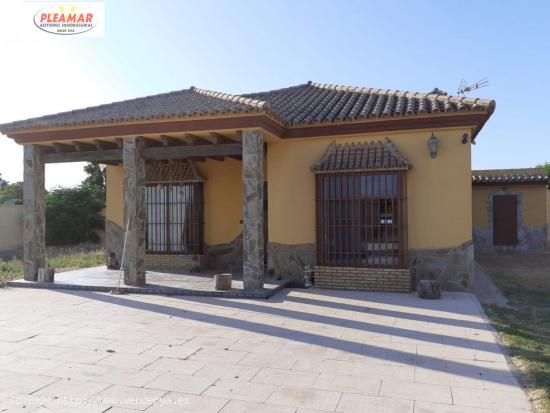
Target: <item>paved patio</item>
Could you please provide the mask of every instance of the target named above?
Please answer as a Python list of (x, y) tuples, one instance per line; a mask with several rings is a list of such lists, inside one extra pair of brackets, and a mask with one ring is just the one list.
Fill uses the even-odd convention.
[(128, 413), (134, 409), (148, 412), (311, 413), (324, 411), (424, 413), (433, 412), (524, 412), (530, 409), (527, 399), (511, 372), (475, 297), (465, 293), (446, 293), (440, 301), (419, 300), (414, 294), (371, 293), (318, 290), (285, 290), (267, 300), (249, 300), (197, 297), (170, 297), (146, 295), (115, 296), (94, 292), (6, 288), (0, 291), (0, 411), (44, 411)]
[[(286, 286), (286, 282), (273, 279), (266, 279), (263, 290), (251, 291), (244, 291), (243, 286), (242, 273), (233, 273), (232, 289), (228, 291), (218, 291), (214, 289), (214, 275), (218, 272), (212, 271), (205, 271), (193, 273), (175, 270), (169, 272), (165, 270), (147, 271), (146, 276), (147, 284), (140, 286), (124, 285), (122, 280), (120, 291), (128, 293), (177, 295), (215, 296), (233, 298), (268, 298)], [(19, 279), (8, 282), (8, 286), (28, 288), (78, 290), (102, 292), (109, 292), (119, 284), (120, 270), (110, 270), (105, 266), (99, 266), (58, 273), (56, 273), (54, 283), (40, 283), (27, 281)]]

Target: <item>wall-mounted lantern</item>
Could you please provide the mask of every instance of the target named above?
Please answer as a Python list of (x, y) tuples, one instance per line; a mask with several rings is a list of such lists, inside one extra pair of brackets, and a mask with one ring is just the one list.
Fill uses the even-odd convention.
[(431, 137), (428, 139), (427, 143), (429, 150), (431, 158), (436, 158), (438, 153), (439, 142), (439, 138), (437, 137), (432, 133)]

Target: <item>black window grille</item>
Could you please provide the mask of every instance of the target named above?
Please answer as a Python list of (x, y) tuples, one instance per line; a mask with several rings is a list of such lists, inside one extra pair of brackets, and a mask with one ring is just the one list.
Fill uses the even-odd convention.
[(148, 253), (169, 254), (202, 254), (204, 249), (203, 234), (203, 182), (193, 182), (191, 183), (170, 183), (148, 184), (145, 188), (145, 196), (147, 219), (146, 249)]
[(316, 175), (316, 225), (317, 265), (363, 267), (394, 267), (403, 268), (407, 266), (406, 232), (406, 176), (404, 171), (378, 171), (374, 172), (330, 173)]

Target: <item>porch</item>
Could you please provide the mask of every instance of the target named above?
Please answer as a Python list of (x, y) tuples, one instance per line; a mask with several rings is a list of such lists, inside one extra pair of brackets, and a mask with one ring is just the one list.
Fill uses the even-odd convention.
[[(166, 135), (162, 134), (138, 135), (64, 143), (56, 142), (25, 145), (25, 159), (24, 194), (25, 202), (24, 225), (24, 256), (25, 268), (23, 285), (36, 282), (38, 269), (45, 265), (44, 251), (45, 247), (44, 186), (45, 164), (84, 161), (98, 162), (116, 167), (120, 172), (120, 187), (107, 182), (107, 197), (109, 202), (109, 192), (120, 196), (120, 218), (113, 229), (113, 222), (107, 222), (107, 254), (124, 268), (123, 282), (129, 291), (164, 293), (192, 293), (210, 291), (214, 268), (218, 272), (232, 272), (236, 277), (237, 288), (264, 297), (269, 296), (273, 286), (264, 287), (264, 161), (265, 155), (264, 130), (243, 130), (205, 131), (194, 134), (183, 132)], [(240, 194), (233, 198), (231, 237), (240, 241), (239, 256), (230, 267), (219, 264), (211, 267), (204, 265), (206, 254), (211, 247), (208, 236), (212, 231), (205, 234), (204, 204), (213, 210), (215, 205), (219, 205), (214, 214), (224, 216), (224, 202), (215, 203), (203, 198), (203, 186), (208, 184), (197, 170), (197, 164), (211, 167), (213, 163), (223, 165), (217, 169), (238, 172), (233, 178), (242, 183)], [(104, 291), (115, 286), (119, 274), (96, 270), (77, 274), (62, 274), (52, 288), (60, 288), (67, 285)], [(199, 262), (202, 274), (190, 274)], [(152, 262), (165, 272), (150, 271)], [(208, 219), (209, 229), (219, 225), (212, 219)], [(207, 195), (214, 189), (210, 185)], [(124, 260), (122, 252), (125, 243)]]
[[(270, 297), (287, 286), (287, 281), (271, 279), (266, 279), (262, 289), (254, 290), (245, 290), (242, 273), (234, 273), (232, 287), (229, 291), (214, 290), (214, 279), (215, 271), (209, 271), (193, 272), (175, 269), (165, 270), (146, 270), (146, 283), (139, 285), (125, 285), (121, 282), (120, 290), (124, 293), (170, 295), (205, 296), (231, 298), (250, 298), (265, 299)], [(73, 290), (103, 292), (110, 292), (113, 288), (117, 287), (120, 274), (120, 270), (110, 270), (105, 266), (101, 266), (64, 272), (56, 274), (54, 283), (41, 283), (19, 279), (8, 282), (8, 286), (14, 287), (48, 289)]]

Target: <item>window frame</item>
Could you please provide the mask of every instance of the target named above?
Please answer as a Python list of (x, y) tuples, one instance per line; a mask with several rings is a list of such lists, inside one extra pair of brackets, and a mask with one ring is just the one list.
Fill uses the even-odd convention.
[[(317, 265), (324, 266), (345, 267), (408, 268), (406, 193), (406, 170), (373, 170), (371, 171), (353, 171), (321, 173), (315, 175), (315, 202), (316, 248)], [(388, 221), (388, 210), (392, 210), (390, 224)]]
[[(146, 240), (146, 254), (165, 255), (200, 255), (204, 253), (204, 203), (203, 182), (161, 182), (159, 183), (146, 183), (145, 188)], [(170, 218), (173, 216), (172, 209), (176, 205), (191, 205), (191, 218), (190, 223), (180, 222), (174, 224)], [(173, 239), (174, 225), (177, 225), (177, 231), (184, 230), (186, 225), (191, 225), (190, 236), (190, 242), (181, 244), (181, 248), (174, 249), (171, 240)], [(170, 202), (173, 196), (171, 192), (182, 186), (188, 186), (192, 188), (192, 196), (190, 202)], [(151, 220), (149, 214), (151, 204), (164, 205), (163, 222), (156, 222)], [(148, 188), (152, 187), (163, 188), (166, 190), (163, 200), (155, 199), (159, 202), (148, 202), (148, 195), (149, 197)], [(165, 238), (164, 242), (158, 242), (154, 244), (164, 246), (165, 249), (154, 249), (150, 241), (149, 232), (153, 229), (157, 231), (157, 235)], [(180, 218), (190, 213), (185, 210), (179, 216)]]

